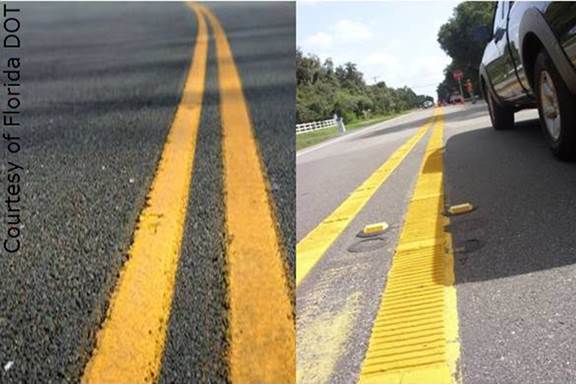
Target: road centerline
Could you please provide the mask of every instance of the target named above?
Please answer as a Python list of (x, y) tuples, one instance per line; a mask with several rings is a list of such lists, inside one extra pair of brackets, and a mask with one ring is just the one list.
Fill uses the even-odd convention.
[(175, 275), (179, 257), (193, 166), (197, 134), (202, 105), (207, 59), (208, 39), (206, 23), (197, 11), (198, 28), (192, 62), (183, 88), (182, 95), (166, 140), (158, 166), (147, 197), (147, 204), (141, 212), (133, 237), (133, 242), (128, 252), (128, 258), (121, 270), (117, 284), (110, 301), (107, 317), (98, 333), (94, 352), (84, 371), (83, 382), (102, 383), (150, 382), (157, 378), (163, 352), (167, 325), (173, 295)]
[(220, 109), (223, 134), (223, 151), (228, 273), (230, 310), (229, 309), (230, 361), (231, 381), (237, 383), (260, 382), (291, 383), (295, 381), (295, 327), (289, 289), (283, 261), (283, 251), (272, 204), (268, 183), (243, 92), (242, 84), (226, 34), (215, 15), (202, 5), (192, 5), (207, 17), (215, 37), (220, 91)]
[(374, 172), (360, 185), (331, 213), (317, 226), (311, 231), (297, 244), (296, 253), (296, 286), (300, 284), (333, 243), (341, 234), (381, 186), (408, 155), (426, 133), (434, 118), (434, 116), (425, 124), (409, 139), (401, 146)]
[[(386, 383), (423, 382), (453, 384), (459, 381), (457, 362), (459, 356), (458, 321), (454, 283), (453, 258), (450, 236), (443, 231), (448, 221), (443, 215), (444, 208), (443, 163), (443, 116), (439, 114), (424, 156), (416, 185), (411, 199), (384, 290), (381, 304), (376, 317), (360, 376), (360, 383)], [(412, 303), (407, 307), (406, 302)]]

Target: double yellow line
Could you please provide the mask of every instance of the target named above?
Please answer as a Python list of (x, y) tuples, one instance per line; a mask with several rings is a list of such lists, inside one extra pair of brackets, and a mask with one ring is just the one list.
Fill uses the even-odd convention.
[(299, 285), (334, 242), (343, 232), (376, 192), (424, 136), (433, 122), (433, 118), (423, 126), (409, 139), (392, 154), (382, 165), (359, 186), (329, 215), (315, 228), (304, 237), (297, 245), (296, 284)]
[(444, 216), (444, 167), (443, 116), (439, 114), (426, 149), (414, 191), (411, 199), (384, 290), (382, 301), (374, 325), (360, 376), (360, 382), (386, 384), (417, 383), (457, 384), (460, 378), (457, 365), (460, 352), (456, 295), (454, 284), (454, 261), (451, 236), (443, 231), (448, 221)]
[(423, 160), (412, 198), (409, 204), (402, 230), (387, 280), (380, 308), (373, 326), (372, 333), (360, 376), (360, 383), (398, 384), (412, 383), (457, 384), (460, 377), (457, 364), (459, 356), (458, 321), (453, 266), (453, 255), (450, 235), (444, 232), (444, 226), (449, 222), (444, 216), (443, 157), (443, 117), (440, 113), (437, 117)]
[(295, 335), (293, 313), (287, 279), (283, 263), (283, 251), (269, 193), (264, 169), (254, 135), (238, 71), (224, 30), (212, 11), (195, 3), (192, 7), (198, 20), (198, 29), (192, 64), (185, 83), (181, 100), (172, 123), (148, 197), (148, 204), (142, 211), (126, 261), (111, 299), (107, 317), (97, 336), (97, 345), (84, 373), (83, 382), (96, 383), (135, 383), (156, 381), (160, 370), (187, 209), (188, 195), (192, 176), (197, 133), (200, 121), (209, 42), (206, 21), (210, 24), (215, 39), (220, 93), (220, 110), (223, 135), (222, 151), (223, 155), (226, 216), (228, 292), (229, 300), (230, 376), (231, 382), (268, 382), (285, 383), (294, 382), (295, 368)]
[(361, 383), (395, 384), (416, 383), (457, 384), (460, 376), (458, 369), (459, 349), (457, 303), (454, 283), (453, 260), (450, 235), (443, 231), (449, 220), (443, 217), (444, 205), (443, 170), (443, 117), (441, 109), (437, 109), (429, 122), (423, 126), (326, 218), (297, 245), (297, 283), (301, 282), (395, 169), (432, 127), (432, 132), (423, 159), (417, 182), (408, 209), (382, 298), (382, 302), (375, 321), (359, 379)]

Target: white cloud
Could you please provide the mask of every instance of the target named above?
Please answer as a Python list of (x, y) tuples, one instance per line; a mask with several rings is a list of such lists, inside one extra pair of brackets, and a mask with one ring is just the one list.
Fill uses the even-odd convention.
[(306, 53), (313, 53), (317, 55), (323, 60), (330, 57), (337, 66), (349, 61), (357, 64), (359, 69), (364, 75), (366, 82), (370, 84), (379, 81), (385, 81), (388, 86), (395, 87), (410, 86), (416, 93), (434, 95), (438, 83), (442, 81), (444, 68), (450, 62), (450, 58), (439, 48), (436, 40), (438, 27), (443, 23), (442, 18), (436, 17), (424, 18), (417, 27), (425, 32), (406, 31), (400, 32), (396, 29), (385, 26), (368, 16), (366, 23), (360, 19), (345, 18), (337, 19), (312, 32), (301, 41), (301, 48)]
[(337, 22), (332, 29), (336, 38), (341, 41), (348, 42), (352, 42), (365, 41), (370, 39), (373, 35), (369, 28), (363, 23), (357, 22), (350, 20), (344, 19)]
[(394, 81), (402, 71), (402, 67), (398, 58), (390, 53), (384, 52), (372, 52), (359, 61), (359, 69), (365, 74), (365, 79), (368, 83), (372, 83), (384, 80), (389, 85), (393, 85)]
[(442, 56), (430, 56), (420, 57), (415, 60), (412, 66), (412, 69), (415, 79), (423, 80), (425, 82), (429, 82), (434, 81), (441, 82), (443, 79), (443, 71), (446, 66), (450, 63), (450, 58), (444, 55)]
[(342, 19), (330, 26), (327, 30), (314, 33), (303, 40), (303, 47), (305, 50), (318, 51), (322, 51), (328, 53), (334, 53), (333, 48), (341, 49), (346, 44), (364, 42), (370, 40), (373, 36), (373, 34), (369, 28), (363, 23), (345, 19)]
[(331, 34), (323, 32), (318, 32), (308, 37), (304, 42), (305, 45), (309, 47), (316, 48), (324, 49), (329, 48), (332, 46), (334, 40)]
[(375, 65), (396, 66), (398, 63), (398, 59), (394, 56), (387, 53), (380, 52), (376, 53), (372, 53), (367, 56), (363, 61), (365, 63), (369, 65)]
[(357, 61), (359, 70), (365, 74), (365, 80), (369, 83), (373, 83), (377, 81), (385, 81), (388, 86), (395, 87), (409, 86), (418, 94), (424, 94), (435, 95), (436, 85), (443, 80), (443, 69), (451, 60), (440, 52), (439, 55), (431, 55), (421, 56), (414, 59), (407, 59), (406, 55), (396, 56), (393, 51), (386, 47), (384, 51), (374, 52), (368, 54)]

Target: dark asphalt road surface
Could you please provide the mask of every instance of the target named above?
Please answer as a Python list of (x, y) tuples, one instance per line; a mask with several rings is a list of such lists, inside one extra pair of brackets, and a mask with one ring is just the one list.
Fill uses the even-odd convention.
[(295, 137), (293, 128), (296, 123), (296, 69), (295, 65), (296, 45), (295, 5), (287, 3), (244, 2), (246, 3), (223, 2), (221, 3), (207, 3), (224, 25), (229, 40), (235, 55), (235, 60), (242, 78), (244, 90), (263, 161), (268, 173), (270, 188), (276, 202), (276, 212), (282, 232), (287, 258), (286, 263), (289, 277), (293, 280), (295, 268), (295, 198), (296, 180), (294, 163), (295, 155)]
[[(25, 142), (18, 159), (27, 169), (22, 185), (24, 204), (23, 250), (14, 256), (3, 253), (0, 259), (0, 382), (77, 382), (88, 359), (139, 214), (155, 170), (193, 52), (196, 29), (195, 16), (183, 3), (21, 3), (22, 15), (24, 118), (21, 134)], [(199, 136), (185, 234), (161, 375), (161, 382), (223, 382), (227, 380), (226, 351), (226, 299), (221, 166), (217, 81), (213, 45), (211, 41), (206, 95)], [(243, 7), (233, 3), (210, 4), (227, 32), (239, 68), (275, 201), (286, 249), (294, 249), (293, 197), (295, 185), (293, 165), (295, 20), (293, 4), (253, 4)], [(289, 254), (286, 265), (293, 265), (293, 254)], [(14, 362), (7, 372), (3, 367), (9, 362)]]
[(455, 271), (460, 321), (461, 355), (463, 382), (474, 384), (510, 383), (571, 383), (576, 381), (576, 241), (573, 233), (576, 216), (576, 164), (560, 162), (553, 157), (540, 130), (535, 110), (517, 113), (516, 118), (520, 121), (513, 130), (497, 132), (491, 128), (484, 104), (447, 116), (445, 173), (448, 203), (453, 204), (468, 201), (478, 206), (477, 210), (465, 216), (453, 218), (451, 230), (455, 247), (462, 250), (455, 253)]
[[(461, 351), (460, 360), (464, 384), (529, 383), (576, 383), (576, 239), (572, 235), (576, 213), (576, 164), (557, 161), (548, 149), (540, 130), (536, 111), (518, 112), (516, 129), (496, 132), (492, 129), (485, 104), (470, 105), (444, 108), (445, 122), (445, 161), (444, 170), (447, 205), (469, 202), (478, 207), (472, 213), (452, 218), (449, 229), (453, 237)], [(357, 379), (385, 282), (396, 240), (422, 155), (422, 142), (406, 159), (329, 250), (297, 289), (297, 309), (299, 369), (315, 379), (301, 382), (349, 383)], [(354, 137), (340, 139), (335, 143), (304, 151), (297, 158), (297, 231), (299, 240), (315, 226), (422, 124), (423, 115), (411, 114), (401, 121), (374, 127)], [(347, 249), (355, 240), (354, 236), (365, 224), (386, 220), (392, 227), (382, 248), (358, 254), (350, 253)], [(320, 346), (323, 341), (328, 345), (324, 350)]]
[[(176, 300), (173, 304), (168, 343), (164, 357), (162, 376), (163, 382), (226, 380), (228, 374), (225, 358), (227, 343), (226, 278), (224, 266), (224, 234), (220, 147), (221, 140), (217, 70), (214, 44), (211, 40), (204, 107), (193, 176), (186, 235), (177, 278)], [(208, 5), (224, 25), (242, 78), (245, 94), (250, 107), (252, 119), (275, 199), (287, 249), (291, 250), (287, 263), (293, 272), (294, 226), (294, 128), (295, 73), (294, 60), (294, 6), (287, 4), (254, 3), (245, 5), (210, 3)], [(259, 20), (257, 28), (253, 28), (255, 20)]]

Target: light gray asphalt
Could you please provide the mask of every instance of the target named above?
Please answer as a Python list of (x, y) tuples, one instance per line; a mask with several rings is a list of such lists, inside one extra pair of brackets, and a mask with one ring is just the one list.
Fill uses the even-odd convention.
[(381, 123), (343, 137), (334, 142), (304, 149), (299, 154), (296, 161), (297, 165), (296, 177), (297, 181), (296, 216), (297, 239), (300, 240), (314, 228), (344, 200), (355, 188), (378, 168), (391, 154), (432, 117), (432, 110), (422, 110), (401, 117), (393, 121)]
[(227, 35), (235, 55), (235, 60), (242, 78), (244, 92), (248, 102), (255, 133), (269, 179), (270, 189), (275, 201), (277, 216), (287, 254), (286, 266), (289, 277), (294, 278), (295, 236), (295, 196), (296, 182), (294, 162), (295, 158), (295, 140), (294, 129), (295, 125), (296, 75), (295, 59), (296, 51), (296, 35), (295, 2), (216, 2), (208, 3), (225, 27)]
[[(23, 250), (16, 256), (0, 255), (0, 382), (77, 382), (93, 348), (95, 335), (103, 316), (164, 143), (193, 52), (196, 29), (195, 16), (183, 3), (20, 3), (23, 12), (24, 104), (26, 120), (22, 132), (25, 142), (19, 159), (28, 169), (22, 185), (25, 201)], [(162, 376), (162, 382), (225, 382), (227, 377), (226, 356), (226, 296), (222, 234), (223, 210), (218, 191), (221, 175), (218, 147), (219, 131), (215, 71), (211, 68), (196, 161), (185, 237), (177, 283)], [(237, 57), (264, 162), (269, 176), (287, 249), (294, 240), (287, 202), (294, 192), (293, 159), (293, 98), (286, 84), (295, 71), (281, 77), (275, 66), (288, 70), (288, 57), (293, 58), (295, 33), (286, 29), (288, 24), (294, 26), (294, 4), (254, 4), (244, 7), (225, 3), (212, 6), (230, 37), (233, 53)], [(268, 98), (271, 105), (277, 94), (279, 102), (275, 108), (259, 108), (252, 105)], [(254, 55), (255, 47), (244, 40), (258, 39), (259, 55)], [(13, 362), (9, 370), (3, 370), (6, 363)]]
[[(460, 323), (462, 383), (470, 384), (513, 383), (576, 383), (576, 287), (576, 241), (571, 234), (576, 214), (576, 164), (558, 162), (548, 149), (540, 131), (535, 110), (516, 113), (518, 123), (512, 131), (496, 132), (491, 128), (485, 104), (445, 107), (445, 183), (447, 204), (470, 202), (477, 206), (477, 211), (453, 219), (449, 229), (454, 236), (456, 285)], [(365, 351), (398, 231), (418, 168), (421, 145), (401, 165), (297, 289), (299, 359), (314, 357), (314, 349), (305, 347), (311, 342), (326, 342), (335, 353), (328, 355), (329, 368), (302, 363), (298, 366), (306, 373), (317, 372), (316, 381), (345, 383), (356, 380)], [(345, 139), (298, 156), (297, 222), (299, 239), (315, 226), (377, 166), (373, 153), (381, 153), (384, 159), (400, 144), (384, 129), (375, 128), (372, 134), (364, 136), (359, 147)], [(380, 250), (355, 254), (346, 251), (363, 224), (381, 220), (389, 221), (392, 225), (388, 243)], [(319, 330), (332, 333), (330, 337), (313, 336)], [(415, 126), (405, 132), (414, 132)], [(353, 171), (363, 172), (362, 177)]]
[[(300, 383), (351, 383), (357, 380), (381, 297), (398, 236), (401, 229), (405, 212), (418, 173), (428, 134), (413, 150), (383, 185), (297, 288), (297, 358)], [(392, 123), (381, 124), (355, 135), (297, 157), (297, 229), (299, 238), (303, 236), (333, 210), (366, 178), (388, 159), (390, 155), (431, 118), (431, 109), (410, 114)], [(350, 252), (348, 248), (361, 240), (355, 236), (366, 224), (386, 221), (391, 226), (383, 237), (380, 248), (367, 250), (359, 253)]]

